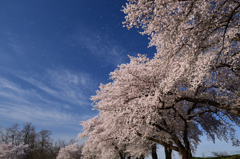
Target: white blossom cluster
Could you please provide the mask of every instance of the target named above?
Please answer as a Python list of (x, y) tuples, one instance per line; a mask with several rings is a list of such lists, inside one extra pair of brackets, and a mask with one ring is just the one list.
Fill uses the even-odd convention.
[(78, 143), (74, 143), (74, 144), (69, 145), (64, 148), (61, 148), (57, 157), (57, 159), (81, 159), (82, 154), (79, 146)]
[[(134, 26), (143, 28), (142, 34), (150, 35), (150, 41), (149, 46), (156, 46), (157, 50), (157, 55), (155, 56), (164, 60), (166, 65), (173, 74), (176, 69), (178, 69), (178, 76), (172, 76), (168, 78), (175, 79), (184, 76), (189, 80), (191, 85), (194, 87), (198, 84), (205, 75), (211, 65), (216, 62), (216, 57), (222, 55), (226, 55), (237, 49), (239, 52), (239, 44), (237, 47), (233, 40), (239, 37), (240, 30), (239, 13), (239, 0), (215, 0), (211, 1), (207, 0), (146, 0), (128, 0), (129, 2), (124, 8), (123, 10), (126, 15), (124, 25), (130, 29)], [(176, 61), (178, 61), (178, 66), (172, 64)], [(232, 58), (239, 59), (239, 54)], [(175, 66), (174, 68), (170, 66)]]
[(26, 152), (28, 148), (28, 146), (26, 145), (13, 146), (11, 143), (7, 144), (3, 142), (4, 143), (0, 144), (0, 158), (3, 159), (1, 158), (6, 159), (4, 158), (11, 159), (24, 159), (24, 157), (26, 154)]

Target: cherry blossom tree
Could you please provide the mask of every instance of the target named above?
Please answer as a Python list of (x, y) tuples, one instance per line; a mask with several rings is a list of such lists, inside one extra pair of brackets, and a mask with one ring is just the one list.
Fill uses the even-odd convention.
[[(240, 23), (240, 2), (237, 0), (215, 0), (211, 1), (205, 0), (137, 0), (127, 0), (129, 1), (124, 8), (123, 11), (126, 15), (124, 25), (130, 29), (134, 26), (143, 28), (141, 34), (145, 34), (150, 36), (150, 41), (149, 46), (156, 46), (157, 50), (155, 57), (163, 60), (166, 68), (166, 78), (167, 84), (162, 85), (167, 93), (174, 84), (175, 81), (184, 77), (184, 80), (188, 80), (191, 87), (191, 89), (197, 89), (202, 83), (204, 78), (213, 76), (212, 71), (216, 74), (226, 72), (234, 83), (239, 83), (240, 69), (239, 59), (240, 59), (239, 47), (240, 37), (239, 31)], [(230, 99), (230, 103), (216, 103), (211, 105), (219, 108), (229, 110), (236, 115), (240, 116), (239, 86), (237, 85), (235, 90), (231, 89), (231, 93), (233, 93), (235, 97)], [(214, 89), (230, 91), (218, 84)], [(227, 84), (230, 86), (226, 80), (224, 86)]]
[(0, 143), (0, 158), (16, 159), (24, 159), (24, 158), (26, 154), (26, 152), (28, 148), (28, 146), (26, 145), (13, 146), (11, 143), (7, 144), (4, 141), (1, 145)]
[(82, 157), (81, 150), (78, 144), (79, 143), (74, 143), (70, 145), (69, 145), (64, 148), (61, 148), (57, 157), (57, 159), (81, 159)]
[[(183, 78), (174, 82), (174, 85), (165, 93), (162, 85), (167, 83), (166, 78), (166, 71), (162, 60), (158, 58), (150, 60), (143, 55), (136, 58), (132, 57), (130, 63), (120, 65), (119, 68), (110, 74), (113, 82), (105, 85), (101, 85), (97, 95), (92, 97), (95, 108), (101, 112), (108, 112), (108, 117), (112, 116), (111, 122), (117, 127), (125, 131), (117, 134), (121, 139), (130, 138), (137, 135), (143, 138), (160, 144), (168, 148), (179, 152), (185, 158), (192, 158), (192, 152), (197, 146), (200, 141), (199, 137), (205, 132), (210, 139), (215, 140), (215, 136), (220, 139), (222, 138), (227, 141), (229, 135), (235, 145), (239, 144), (234, 133), (233, 122), (239, 126), (240, 122), (239, 118), (231, 112), (225, 109), (220, 109), (213, 106), (214, 104), (219, 102), (220, 98), (224, 102), (223, 98), (224, 94), (220, 91), (214, 94), (213, 89), (207, 86), (211, 83), (210, 79), (206, 78), (202, 85), (192, 90), (189, 83)], [(212, 81), (217, 81), (213, 77)], [(200, 131), (199, 127), (203, 128)]]
[[(101, 133), (112, 132), (111, 137), (118, 140), (122, 144), (127, 138), (130, 146), (137, 146), (130, 143), (136, 140), (143, 143), (149, 141), (157, 143), (164, 146), (167, 158), (171, 158), (171, 154), (172, 150), (179, 152), (183, 159), (189, 159), (199, 143), (201, 135), (206, 134), (208, 138), (214, 142), (216, 137), (227, 141), (231, 140), (232, 144), (238, 146), (239, 142), (235, 134), (234, 124), (240, 127), (240, 55), (239, 48), (240, 36), (239, 32), (240, 20), (240, 2), (237, 0), (160, 0), (129, 0), (123, 10), (126, 15), (124, 25), (130, 29), (134, 26), (143, 28), (141, 34), (149, 35), (150, 39), (149, 46), (154, 46), (158, 49), (153, 59), (148, 59), (144, 54), (137, 57), (130, 57), (130, 63), (119, 65), (121, 66), (109, 75), (113, 81), (107, 84), (101, 84), (97, 94), (91, 98), (94, 101), (93, 106), (100, 111), (101, 130), (95, 131), (90, 123), (87, 134), (95, 132), (94, 136)], [(131, 151), (131, 149), (121, 149), (125, 152)], [(109, 131), (117, 128), (119, 131)]]
[(144, 156), (148, 156), (152, 146), (154, 145), (154, 143), (150, 141), (145, 140), (141, 140), (139, 136), (136, 136), (139, 138), (134, 138), (133, 140), (129, 137), (123, 137), (125, 136), (121, 135), (118, 134), (125, 131), (119, 131), (119, 127), (115, 126), (113, 123), (115, 119), (116, 118), (111, 118), (111, 115), (106, 112), (100, 112), (99, 116), (97, 116), (87, 121), (83, 122), (82, 123), (82, 127), (83, 125), (84, 132), (79, 134), (79, 138), (82, 139), (88, 137), (87, 140), (84, 145), (83, 150), (83, 154), (84, 158), (118, 158), (125, 159), (126, 157), (130, 158), (131, 157), (137, 157), (142, 155)]

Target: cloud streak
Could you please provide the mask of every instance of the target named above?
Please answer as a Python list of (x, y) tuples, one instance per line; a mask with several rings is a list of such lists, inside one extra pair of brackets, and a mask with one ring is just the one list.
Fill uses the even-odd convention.
[(71, 38), (68, 38), (72, 46), (81, 47), (88, 49), (90, 53), (98, 58), (100, 57), (104, 60), (103, 61), (116, 66), (122, 63), (125, 63), (128, 58), (124, 56), (123, 55), (124, 49), (125, 51), (124, 47), (108, 38), (106, 35), (102, 35), (96, 32), (91, 31), (83, 27), (79, 27), (75, 33), (69, 36)]
[(44, 125), (63, 125), (68, 126), (74, 124), (79, 124), (80, 121), (85, 120), (92, 117), (91, 115), (87, 115), (81, 114), (83, 112), (75, 112), (71, 109), (77, 109), (75, 108), (78, 104), (81, 107), (89, 107), (91, 102), (88, 99), (89, 97), (87, 92), (91, 91), (91, 84), (85, 85), (88, 83), (94, 83), (89, 75), (82, 73), (74, 74), (69, 71), (65, 70), (58, 71), (47, 71), (43, 78), (45, 80), (39, 80), (42, 78), (35, 76), (30, 77), (25, 74), (17, 75), (17, 77), (22, 79), (26, 84), (17, 84), (10, 80), (9, 79), (0, 77), (0, 116), (7, 120), (13, 121), (32, 122)]
[(40, 77), (29, 77), (21, 75), (17, 76), (19, 77), (25, 81), (33, 85), (39, 89), (43, 91), (49, 95), (69, 103), (75, 104), (83, 106), (84, 105), (89, 105), (89, 97), (87, 92), (91, 91), (94, 86), (95, 88), (94, 82), (88, 74), (80, 73), (76, 74), (69, 72), (71, 71), (64, 70), (61, 70), (57, 71), (47, 71), (47, 72), (43, 78), (45, 79), (41, 81), (40, 82)]

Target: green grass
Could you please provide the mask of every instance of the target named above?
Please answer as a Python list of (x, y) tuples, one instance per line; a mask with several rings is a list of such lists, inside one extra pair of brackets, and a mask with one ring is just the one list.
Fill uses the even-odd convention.
[(229, 156), (215, 157), (205, 157), (207, 158), (201, 157), (194, 157), (191, 159), (240, 159), (240, 154), (238, 155)]

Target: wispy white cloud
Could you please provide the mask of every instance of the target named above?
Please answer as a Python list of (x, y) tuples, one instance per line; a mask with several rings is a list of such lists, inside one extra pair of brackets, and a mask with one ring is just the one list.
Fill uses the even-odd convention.
[(65, 128), (73, 130), (78, 130), (79, 132), (80, 126), (77, 125), (79, 125), (80, 121), (86, 120), (92, 117), (91, 115), (81, 115), (71, 113), (67, 113), (55, 108), (48, 108), (42, 107), (38, 104), (34, 105), (29, 105), (13, 103), (1, 103), (0, 106), (0, 115), (2, 119), (13, 122), (13, 123), (24, 122), (31, 122), (37, 125), (41, 125), (45, 127), (47, 127), (51, 126)]
[(113, 42), (110, 38), (97, 32), (98, 31), (91, 31), (86, 28), (82, 27), (81, 27), (77, 29), (78, 30), (68, 37), (69, 41), (67, 42), (77, 47), (82, 47), (88, 49), (89, 51), (93, 56), (94, 57), (98, 57), (96, 58), (102, 57), (103, 62), (106, 62), (115, 65), (115, 66), (121, 64), (121, 63), (125, 63), (128, 58), (124, 56), (123, 55), (124, 47), (117, 43), (118, 42)]
[(53, 108), (48, 108), (42, 107), (39, 105), (38, 104), (34, 105), (18, 104), (14, 103), (9, 103), (9, 102), (0, 105), (0, 114), (2, 117), (4, 116), (12, 120), (19, 121), (29, 122), (30, 121), (36, 123), (46, 123), (46, 125), (51, 124), (65, 124), (70, 122), (71, 120), (71, 123), (76, 123), (76, 119), (79, 119), (79, 116), (78, 118), (74, 117), (74, 115), (67, 113), (65, 113)]
[[(87, 92), (94, 88), (95, 88), (95, 86), (94, 82), (88, 74), (80, 73), (71, 73), (70, 71), (66, 70), (60, 70), (56, 71), (52, 70), (53, 71), (47, 71), (44, 77), (29, 77), (25, 75), (21, 75), (17, 76), (29, 83), (40, 89), (46, 93), (52, 96), (69, 103), (76, 104), (81, 106), (90, 104), (88, 99), (89, 99)], [(44, 78), (44, 80), (39, 80), (40, 78)]]
[(5, 44), (6, 44), (8, 48), (10, 48), (15, 55), (19, 55), (21, 56), (25, 55), (24, 52), (25, 52), (24, 45), (27, 45), (25, 44), (23, 45), (21, 40), (18, 39), (22, 39), (16, 34), (15, 34), (12, 32), (8, 30), (4, 32), (3, 33), (6, 38)]
[(24, 59), (27, 57), (26, 54), (26, 49), (25, 47), (29, 45), (28, 43), (24, 44), (23, 39), (19, 36), (16, 34), (15, 34), (9, 30), (1, 30), (0, 33), (1, 38), (0, 39), (0, 64), (1, 68), (9, 66), (11, 67), (11, 64), (14, 64), (20, 60)]
[(0, 98), (1, 98), (5, 101), (11, 101), (13, 102), (27, 104), (28, 102), (27, 98), (32, 98), (32, 99), (36, 98), (40, 98), (41, 97), (37, 94), (36, 94), (34, 90), (25, 90), (23, 89), (18, 85), (4, 78), (0, 78)]
[(30, 121), (36, 123), (46, 125), (62, 125), (66, 127), (73, 124), (79, 124), (80, 121), (88, 119), (92, 117), (91, 114), (80, 112), (74, 112), (74, 110), (79, 110), (75, 108), (78, 105), (87, 108), (90, 104), (88, 93), (85, 96), (84, 92), (90, 91), (93, 82), (89, 75), (82, 73), (74, 74), (69, 71), (65, 70), (61, 70), (59, 71), (47, 71), (45, 75), (41, 78), (36, 76), (29, 77), (25, 74), (18, 74), (17, 76), (24, 80), (26, 84), (19, 83), (17, 84), (10, 80), (9, 79), (0, 77), (0, 116), (6, 120), (28, 122)]

